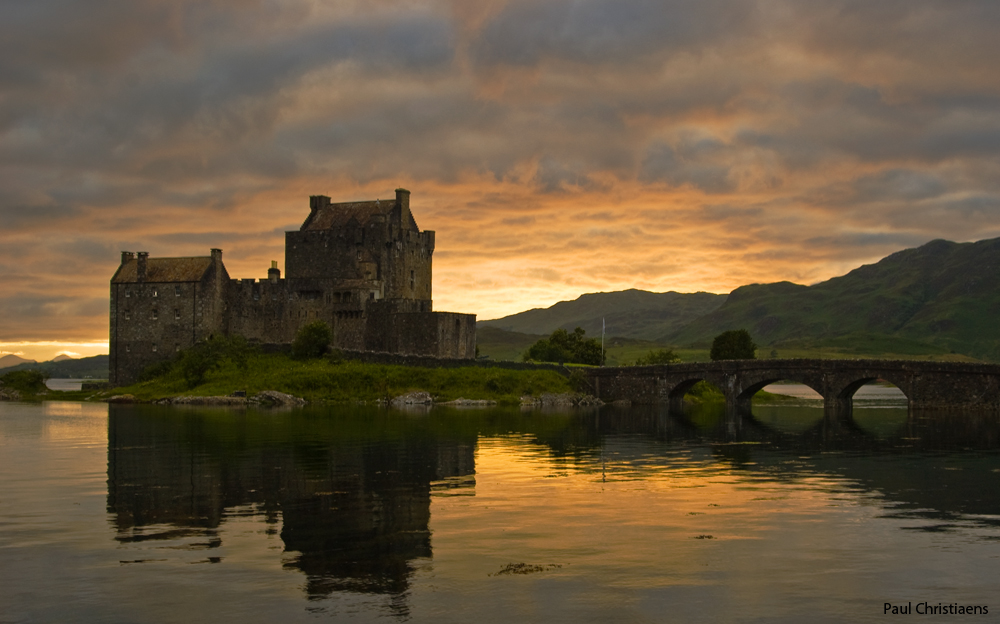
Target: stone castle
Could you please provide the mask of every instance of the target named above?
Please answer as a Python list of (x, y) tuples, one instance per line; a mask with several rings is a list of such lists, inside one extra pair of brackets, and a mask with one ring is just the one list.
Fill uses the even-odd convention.
[(475, 315), (432, 311), (432, 257), (436, 241), (434, 231), (420, 231), (409, 207), (409, 191), (397, 188), (395, 200), (331, 203), (329, 196), (310, 196), (310, 213), (299, 230), (285, 233), (285, 278), (273, 261), (266, 279), (230, 279), (219, 249), (212, 249), (210, 257), (150, 258), (147, 252), (122, 252), (121, 264), (111, 280), (110, 315), (110, 382), (118, 386), (135, 381), (146, 366), (175, 357), (175, 353), (213, 335), (240, 335), (255, 343), (291, 343), (301, 326), (320, 319), (332, 327), (334, 348), (465, 359), (475, 357)]

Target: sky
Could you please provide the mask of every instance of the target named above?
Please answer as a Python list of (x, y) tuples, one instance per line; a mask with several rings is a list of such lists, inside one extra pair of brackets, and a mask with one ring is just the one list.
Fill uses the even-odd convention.
[(1000, 236), (1000, 2), (972, 0), (423, 0), (129, 0), (0, 0), (0, 323), (0, 351), (46, 360), (59, 351), (82, 355), (106, 352), (109, 282), (124, 249), (164, 256), (206, 255), (218, 246), (232, 278), (264, 277), (272, 259), (283, 268), (283, 231), (297, 229), (308, 214), (308, 195), (325, 194), (337, 201), (391, 198), (396, 187), (411, 189), (411, 206), (420, 228), (436, 231), (434, 309), (497, 317), (594, 292), (627, 289), (728, 292), (741, 284), (787, 280), (808, 285), (937, 238), (966, 242)]

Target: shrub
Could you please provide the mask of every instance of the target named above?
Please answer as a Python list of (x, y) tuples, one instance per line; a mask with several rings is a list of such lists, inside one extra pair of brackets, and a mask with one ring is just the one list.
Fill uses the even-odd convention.
[(331, 349), (327, 355), (327, 359), (329, 363), (333, 365), (337, 365), (342, 364), (345, 360), (344, 354), (338, 349)]
[(590, 385), (583, 371), (579, 369), (576, 369), (571, 372), (568, 380), (570, 385), (574, 391), (580, 393), (593, 391), (593, 389)]
[(189, 388), (193, 388), (203, 383), (207, 374), (211, 371), (220, 367), (225, 361), (229, 361), (236, 365), (241, 371), (246, 371), (249, 365), (249, 358), (257, 351), (241, 336), (224, 337), (220, 336), (213, 336), (207, 340), (200, 342), (181, 353), (177, 365)]
[(0, 386), (17, 391), (23, 394), (38, 394), (48, 391), (45, 382), (48, 376), (45, 372), (38, 370), (34, 370), (29, 369), (9, 372), (0, 377)]
[(292, 345), (292, 356), (298, 359), (308, 359), (319, 358), (326, 354), (333, 339), (333, 335), (330, 328), (325, 322), (317, 320), (302, 326), (297, 333)]
[(530, 347), (523, 357), (523, 361), (533, 361), (598, 365), (603, 363), (603, 355), (599, 341), (585, 338), (585, 331), (578, 326), (571, 334), (563, 329), (558, 329), (547, 339), (540, 340)]
[(140, 382), (149, 381), (166, 375), (170, 373), (178, 362), (179, 358), (158, 362), (145, 367), (139, 377)]
[(755, 359), (757, 346), (753, 341), (748, 331), (744, 329), (726, 331), (714, 338), (709, 357), (714, 361), (725, 360)]

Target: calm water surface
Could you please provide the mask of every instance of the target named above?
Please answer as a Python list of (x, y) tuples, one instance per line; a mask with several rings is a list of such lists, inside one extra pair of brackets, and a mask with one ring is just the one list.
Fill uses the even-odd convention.
[[(293, 411), (235, 411), (49, 402), (39, 405), (0, 403), (0, 622), (379, 621), (450, 622), (813, 622), (884, 621), (884, 602), (988, 605), (991, 613), (974, 621), (1000, 620), (1000, 422), (993, 416), (909, 412), (878, 396), (849, 422), (824, 420), (822, 410), (803, 405), (755, 407), (753, 416), (733, 419), (709, 407), (674, 415), (661, 408), (550, 413), (512, 409), (399, 412), (365, 408), (316, 408)], [(934, 621), (968, 621), (969, 616), (935, 616)]]

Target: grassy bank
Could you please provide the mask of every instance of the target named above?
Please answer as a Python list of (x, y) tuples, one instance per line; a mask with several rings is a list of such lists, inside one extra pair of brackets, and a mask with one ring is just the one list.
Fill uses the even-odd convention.
[(437, 401), (447, 401), (459, 398), (496, 401), (501, 404), (518, 404), (521, 396), (573, 391), (567, 378), (553, 371), (519, 371), (477, 367), (453, 368), (426, 368), (370, 364), (353, 361), (333, 361), (325, 359), (295, 360), (283, 354), (249, 356), (243, 367), (229, 360), (207, 373), (201, 383), (191, 387), (178, 366), (174, 366), (152, 379), (114, 390), (115, 394), (131, 394), (144, 401), (184, 395), (203, 396), (227, 395), (243, 389), (249, 396), (269, 389), (294, 395), (313, 402), (377, 401), (420, 390), (429, 392)]

